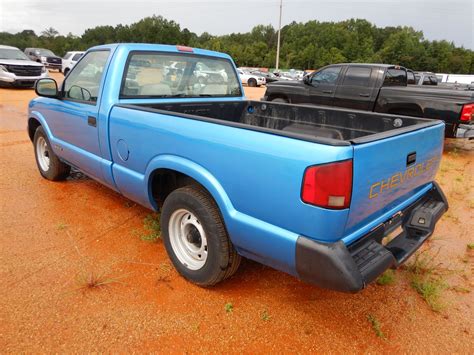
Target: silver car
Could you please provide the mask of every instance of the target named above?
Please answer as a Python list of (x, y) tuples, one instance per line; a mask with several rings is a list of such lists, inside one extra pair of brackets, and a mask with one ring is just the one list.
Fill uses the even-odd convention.
[(43, 64), (32, 61), (22, 52), (18, 48), (9, 46), (0, 45), (0, 86), (14, 86), (33, 87), (36, 81), (43, 78), (47, 78), (48, 74), (47, 70)]

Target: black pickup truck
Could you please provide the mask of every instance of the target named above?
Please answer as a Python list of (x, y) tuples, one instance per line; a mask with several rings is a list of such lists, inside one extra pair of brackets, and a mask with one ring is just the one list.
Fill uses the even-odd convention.
[(412, 86), (407, 86), (407, 70), (400, 66), (380, 64), (353, 64), (336, 64), (327, 66), (307, 76), (301, 81), (280, 81), (268, 84), (263, 100), (296, 104), (303, 104), (333, 106), (384, 113), (421, 117), (432, 119), (442, 119), (446, 124), (446, 137), (455, 138), (474, 138), (474, 92), (468, 91)]

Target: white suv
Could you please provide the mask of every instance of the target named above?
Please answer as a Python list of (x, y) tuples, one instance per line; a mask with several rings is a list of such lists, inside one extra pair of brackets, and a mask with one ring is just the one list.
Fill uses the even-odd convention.
[(37, 80), (48, 77), (48, 72), (43, 64), (30, 60), (30, 58), (17, 48), (15, 47), (0, 45), (0, 85), (5, 86), (14, 86), (33, 87)]
[(68, 75), (67, 74), (82, 56), (85, 52), (83, 51), (71, 51), (66, 53), (62, 60), (62, 71), (64, 75)]

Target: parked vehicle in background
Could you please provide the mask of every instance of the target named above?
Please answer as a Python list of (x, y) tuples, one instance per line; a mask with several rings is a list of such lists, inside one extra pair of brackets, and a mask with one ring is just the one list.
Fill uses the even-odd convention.
[(414, 73), (415, 77), (416, 85), (425, 85), (434, 86), (438, 85), (438, 80), (435, 74), (431, 72), (416, 72)]
[(442, 82), (451, 83), (464, 84), (469, 85), (474, 84), (474, 75), (470, 74), (471, 75), (459, 74), (442, 74)]
[(68, 75), (67, 74), (82, 56), (85, 52), (83, 51), (71, 51), (66, 53), (62, 59), (62, 71), (64, 75)]
[(259, 87), (266, 84), (266, 78), (263, 76), (248, 72), (241, 69), (238, 69), (237, 71), (239, 75), (242, 84), (245, 84), (251, 87)]
[(268, 85), (265, 93), (264, 100), (294, 103), (333, 106), (385, 113), (445, 120), (446, 125), (446, 137), (474, 138), (474, 95), (472, 91), (423, 86), (407, 85), (407, 74), (406, 69), (398, 66), (379, 64), (352, 64), (336, 64), (325, 67), (314, 73), (304, 77), (304, 81), (279, 81)]
[(42, 48), (26, 48), (24, 52), (31, 60), (41, 63), (48, 69), (55, 69), (61, 72), (62, 70), (62, 59), (58, 56), (54, 54), (51, 50)]
[(39, 79), (48, 77), (48, 73), (43, 64), (32, 61), (21, 51), (15, 47), (0, 45), (0, 85), (5, 86), (12, 86), (33, 87), (36, 81)]
[(250, 73), (253, 74), (265, 77), (266, 81), (266, 83), (274, 82), (279, 80), (279, 77), (274, 74), (270, 72), (266, 72), (255, 70), (251, 70)]
[[(52, 78), (39, 81), (35, 90), (40, 96), (29, 103), (28, 132), (33, 143), (38, 170), (48, 180), (66, 179), (72, 165), (104, 184), (142, 205), (161, 212), (160, 223), (164, 245), (174, 266), (183, 277), (201, 286), (211, 286), (232, 276), (238, 268), (241, 255), (291, 274), (322, 287), (354, 292), (364, 288), (388, 268), (400, 266), (430, 237), (438, 220), (448, 210), (448, 204), (440, 188), (433, 180), (439, 166), (443, 148), (444, 125), (441, 121), (321, 107), (306, 107), (246, 100), (232, 59), (226, 54), (179, 46), (132, 44), (96, 46), (88, 51), (63, 82), (60, 91)], [(227, 78), (215, 83), (195, 84), (195, 67), (200, 63), (210, 68), (225, 70)], [(162, 72), (172, 61), (183, 63), (183, 74), (173, 82), (166, 79)], [(387, 244), (381, 241), (388, 235), (393, 236)], [(98, 74), (90, 76), (91, 65)]]

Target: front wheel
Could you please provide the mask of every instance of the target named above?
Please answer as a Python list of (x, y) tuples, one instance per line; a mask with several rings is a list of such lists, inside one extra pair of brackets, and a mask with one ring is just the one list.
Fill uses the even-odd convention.
[(256, 79), (252, 78), (251, 77), (248, 81), (248, 86), (253, 87), (257, 87), (257, 83)]
[(62, 162), (53, 151), (49, 141), (42, 127), (40, 125), (35, 132), (33, 143), (34, 145), (35, 156), (38, 169), (43, 177), (49, 180), (56, 181), (63, 180), (70, 174), (70, 166)]
[(229, 238), (221, 215), (215, 202), (207, 192), (196, 186), (186, 186), (173, 191), (164, 202), (160, 219), (163, 235), (163, 240), (168, 254), (174, 266), (181, 275), (190, 281), (201, 286), (211, 286), (233, 275), (236, 271), (240, 263), (240, 257), (235, 250)]

